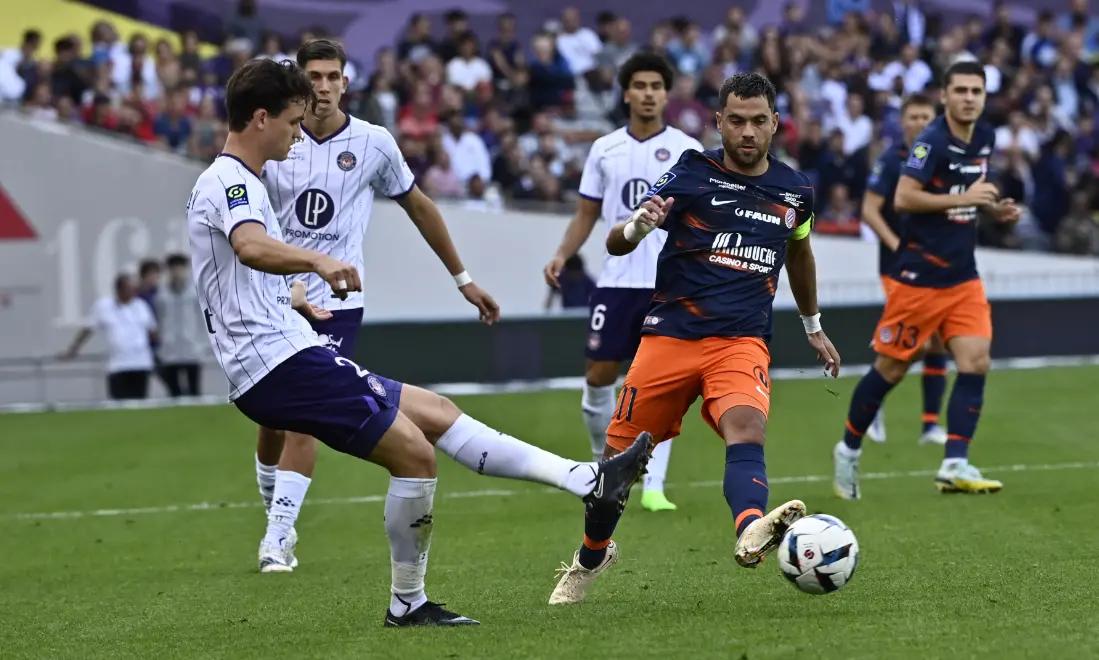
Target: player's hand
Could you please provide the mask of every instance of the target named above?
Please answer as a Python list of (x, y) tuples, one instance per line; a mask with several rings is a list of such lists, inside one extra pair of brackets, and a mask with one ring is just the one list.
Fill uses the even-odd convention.
[(459, 288), (459, 290), (469, 303), (478, 308), (480, 320), (487, 325), (491, 326), (500, 319), (500, 310), (499, 306), (492, 297), (475, 283), (471, 282)]
[(993, 216), (997, 222), (1008, 224), (1017, 222), (1021, 217), (1021, 210), (1013, 198), (1004, 198), (994, 205), (991, 210)]
[(994, 205), (997, 201), (999, 197), (999, 191), (995, 185), (986, 181), (986, 177), (983, 173), (962, 195), (965, 205), (982, 207)]
[(822, 331), (807, 334), (807, 338), (810, 345), (816, 352), (818, 361), (824, 363), (826, 373), (834, 378), (838, 377), (840, 369), (841, 361), (840, 355), (826, 334)]
[(362, 290), (361, 281), (357, 269), (353, 266), (326, 255), (319, 255), (314, 270), (331, 287), (334, 297), (341, 299), (346, 299), (348, 293)]
[(309, 303), (306, 297), (306, 288), (304, 282), (297, 280), (291, 284), (291, 307), (307, 319), (313, 321), (321, 321), (330, 319), (333, 315), (331, 311), (315, 306)]
[(547, 264), (544, 268), (543, 275), (547, 284), (555, 289), (560, 289), (559, 277), (566, 260), (559, 255), (555, 255)]
[(660, 227), (669, 213), (674, 202), (674, 197), (670, 197), (665, 200), (658, 195), (653, 195), (638, 208), (644, 212), (638, 215), (638, 221), (652, 228)]

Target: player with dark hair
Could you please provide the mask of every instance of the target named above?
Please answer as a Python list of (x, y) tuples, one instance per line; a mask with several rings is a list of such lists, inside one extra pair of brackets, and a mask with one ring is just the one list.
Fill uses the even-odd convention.
[(893, 201), (895, 209), (903, 215), (903, 235), (889, 272), (889, 295), (874, 337), (875, 363), (853, 392), (842, 441), (834, 447), (834, 489), (842, 498), (857, 499), (860, 495), (858, 469), (862, 437), (885, 397), (902, 378), (929, 338), (938, 333), (954, 358), (958, 372), (947, 408), (947, 435), (944, 458), (934, 481), (940, 492), (989, 493), (1001, 490), (1002, 482), (986, 478), (967, 459), (981, 410), (985, 380), (990, 365), (991, 311), (975, 263), (976, 223), (982, 211), (998, 222), (1016, 222), (1020, 211), (1011, 198), (999, 199), (998, 189), (986, 179), (995, 136), (992, 127), (980, 121), (986, 98), (984, 69), (978, 61), (962, 61), (952, 64), (944, 74), (942, 97), (945, 113), (929, 124), (914, 142), (901, 170)]
[[(230, 78), (226, 104), (239, 129), (231, 130), (223, 152), (198, 180), (186, 207), (195, 284), (204, 312), (211, 344), (230, 385), (230, 398), (242, 413), (261, 426), (313, 436), (336, 450), (383, 466), (392, 474), (385, 506), (385, 525), (391, 548), (392, 595), (383, 624), (388, 626), (461, 625), (477, 623), (429, 601), (423, 589), (432, 529), (436, 470), (432, 440), (451, 447), (450, 455), (464, 465), (480, 466), (482, 473), (545, 482), (582, 497), (588, 506), (621, 506), (644, 465), (648, 450), (647, 437), (641, 437), (619, 458), (595, 466), (563, 459), (478, 423), (441, 397), (367, 371), (324, 345), (303, 317), (316, 321), (332, 314), (309, 303), (303, 282), (290, 283), (286, 276), (309, 273), (318, 275), (337, 297), (362, 290), (358, 268), (320, 252), (287, 244), (259, 172), (266, 162), (285, 160), (295, 142), (301, 140), (300, 125), (315, 94), (308, 78), (292, 62), (275, 63), (266, 59), (249, 61)], [(284, 525), (279, 530), (285, 537), (290, 529)]]
[[(594, 141), (582, 173), (577, 210), (553, 258), (544, 268), (544, 278), (551, 287), (560, 288), (559, 276), (566, 261), (579, 250), (602, 218), (605, 232), (635, 211), (653, 182), (687, 150), (703, 150), (699, 141), (664, 123), (663, 115), (674, 74), (665, 58), (652, 53), (639, 53), (628, 58), (617, 75), (629, 113), (628, 124)], [(637, 350), (643, 321), (653, 293), (657, 258), (664, 242), (659, 234), (627, 256), (606, 255), (596, 290), (590, 299), (590, 319), (581, 410), (589, 435), (593, 457), (602, 457), (606, 441), (606, 431), (615, 410), (615, 385), (622, 363), (632, 359)], [(653, 511), (676, 509), (663, 492), (672, 443), (657, 444), (644, 479), (642, 507)]]
[[(774, 85), (756, 72), (733, 75), (721, 87), (716, 118), (723, 147), (702, 152), (690, 150), (647, 191), (646, 200), (627, 221), (614, 225), (606, 241), (610, 254), (626, 255), (645, 243), (647, 235), (657, 228), (668, 234), (658, 261), (655, 292), (643, 324), (642, 337), (607, 434), (607, 456), (627, 448), (630, 435), (646, 431), (659, 443), (678, 435), (684, 414), (701, 395), (703, 418), (726, 443), (724, 494), (731, 511), (736, 535), (735, 560), (744, 567), (754, 567), (777, 545), (788, 526), (805, 514), (805, 504), (794, 499), (766, 513), (768, 490), (763, 447), (771, 391), (768, 342), (772, 329), (772, 307), (780, 271), (785, 264), (810, 345), (833, 377), (839, 374), (840, 357), (820, 326), (816, 294), (815, 264), (809, 238), (813, 215), (813, 188), (808, 178), (767, 153), (778, 126)], [(550, 604), (582, 602), (594, 579), (617, 561), (618, 551), (611, 537), (623, 509), (591, 505), (586, 514), (583, 542), (569, 564), (563, 564)]]
[[(907, 158), (910, 147), (918, 136), (935, 117), (935, 103), (924, 94), (913, 94), (902, 102), (900, 119), (904, 141), (893, 145), (880, 155), (870, 174), (861, 209), (862, 221), (873, 230), (880, 240), (879, 253), (879, 273), (886, 298), (891, 290), (893, 280), (887, 276), (900, 244), (901, 222), (893, 206), (893, 198), (902, 165)], [(942, 401), (945, 392), (947, 352), (939, 336), (934, 334), (925, 347), (921, 382), (923, 399), (922, 428), (918, 444), (945, 444), (947, 431), (939, 424)], [(866, 436), (877, 442), (884, 442), (886, 438), (883, 407), (866, 430)], [(837, 493), (843, 498), (848, 493)]]

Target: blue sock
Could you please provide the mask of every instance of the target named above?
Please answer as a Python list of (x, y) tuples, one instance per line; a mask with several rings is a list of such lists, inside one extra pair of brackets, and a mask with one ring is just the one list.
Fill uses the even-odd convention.
[(939, 353), (927, 353), (923, 361), (922, 387), (923, 401), (922, 430), (925, 432), (938, 423), (939, 421), (946, 384), (946, 373), (947, 355)]
[(585, 531), (583, 540), (579, 550), (578, 562), (585, 568), (594, 569), (602, 562), (606, 554), (606, 550), (621, 514), (614, 511), (600, 511), (593, 509), (586, 512), (585, 517)]
[(755, 443), (732, 444), (726, 448), (727, 459), (724, 480), (724, 494), (735, 521), (736, 533), (738, 537), (751, 521), (763, 516), (767, 506), (768, 490), (763, 446)]
[(954, 384), (947, 410), (947, 422), (948, 438), (945, 448), (945, 459), (967, 458), (969, 445), (975, 433), (983, 402), (983, 394), (986, 377), (984, 374), (967, 373), (959, 373)]
[(858, 383), (853, 393), (845, 426), (845, 431), (843, 441), (850, 449), (857, 450), (861, 447), (862, 437), (880, 408), (885, 396), (895, 385), (885, 380), (877, 370), (872, 367), (869, 371)]

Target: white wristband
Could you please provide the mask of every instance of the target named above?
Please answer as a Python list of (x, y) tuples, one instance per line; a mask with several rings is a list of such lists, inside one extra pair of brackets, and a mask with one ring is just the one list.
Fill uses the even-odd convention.
[(637, 244), (655, 228), (651, 225), (640, 222), (639, 218), (646, 211), (643, 209), (638, 209), (633, 214), (630, 219), (623, 228), (623, 236), (631, 243)]
[(822, 327), (820, 321), (821, 314), (819, 312), (810, 316), (800, 315), (806, 334), (813, 334), (821, 331)]
[(460, 288), (464, 286), (473, 282), (472, 278), (467, 271), (463, 271), (458, 274), (453, 276), (456, 286)]

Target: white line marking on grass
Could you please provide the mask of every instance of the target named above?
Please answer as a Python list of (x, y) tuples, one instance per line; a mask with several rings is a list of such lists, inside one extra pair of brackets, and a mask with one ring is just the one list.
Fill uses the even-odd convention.
[[(0, 514), (0, 519), (33, 520), (56, 520), (204, 511), (213, 511), (225, 509), (259, 508), (263, 505), (258, 501), (241, 502), (203, 502), (185, 505), (172, 505), (149, 507), (100, 509), (76, 511), (36, 512)], [(1044, 464), (1015, 464), (984, 468), (983, 472), (991, 474), (1009, 472), (1031, 472), (1099, 469), (1099, 461)], [(514, 496), (535, 493), (561, 493), (555, 488), (545, 488), (538, 490), (523, 490), (489, 489), (443, 493), (438, 496), (443, 499), (460, 499)], [(310, 498), (310, 507), (321, 505), (339, 505), (383, 503), (386, 495), (365, 495), (365, 496), (331, 498)], [(875, 472), (861, 474), (863, 480), (878, 480), (928, 477), (936, 475), (936, 470), (911, 470), (907, 471)], [(831, 475), (775, 476), (769, 480), (771, 484), (789, 484), (826, 482), (832, 479)], [(723, 484), (719, 479), (672, 484), (682, 488), (714, 487)]]

